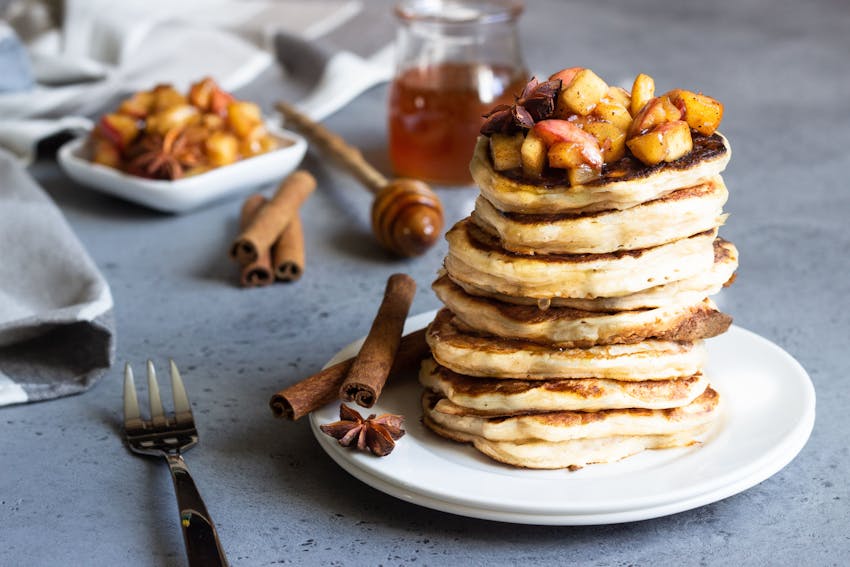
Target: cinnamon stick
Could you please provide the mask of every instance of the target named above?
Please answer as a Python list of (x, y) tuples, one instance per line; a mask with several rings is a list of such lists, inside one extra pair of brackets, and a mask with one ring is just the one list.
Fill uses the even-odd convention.
[[(277, 417), (294, 421), (327, 404), (338, 399), (339, 391), (355, 359), (349, 358), (278, 392), (271, 397), (270, 404), (273, 414)], [(422, 329), (402, 337), (390, 374), (394, 376), (416, 369), (418, 365), (430, 352), (425, 336), (426, 330)]]
[(296, 213), (287, 227), (278, 239), (272, 250), (274, 274), (278, 280), (285, 282), (297, 281), (302, 275), (305, 263), (304, 236), (300, 216)]
[(274, 243), (287, 227), (296, 214), (301, 205), (315, 188), (316, 184), (315, 178), (309, 173), (299, 169), (283, 180), (275, 194), (234, 242), (230, 250), (230, 256), (242, 265), (255, 261), (264, 249), (270, 249)]
[[(256, 287), (268, 285), (273, 282), (273, 269), (271, 255), (269, 249), (263, 249), (255, 260), (247, 264), (241, 265), (240, 282), (243, 287)], [(258, 213), (261, 208), (266, 204), (267, 200), (262, 194), (254, 194), (245, 199), (240, 214), (240, 230), (245, 230)]]
[(339, 391), (340, 398), (345, 401), (353, 401), (362, 407), (371, 408), (379, 397), (388, 376), (399, 346), (404, 324), (416, 289), (415, 280), (404, 274), (394, 274), (388, 280), (383, 299), (366, 339), (354, 361), (348, 374)]

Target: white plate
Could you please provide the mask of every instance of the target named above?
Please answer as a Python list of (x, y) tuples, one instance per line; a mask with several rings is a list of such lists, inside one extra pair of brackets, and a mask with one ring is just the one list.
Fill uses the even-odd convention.
[[(708, 341), (709, 362), (705, 372), (722, 398), (721, 424), (704, 438), (702, 446), (644, 452), (616, 463), (589, 466), (577, 471), (542, 471), (518, 469), (494, 462), (469, 446), (447, 441), (430, 432), (419, 422), (421, 389), (414, 375), (389, 383), (376, 407), (360, 413), (394, 413), (406, 416), (406, 433), (390, 456), (382, 458), (340, 447), (335, 440), (319, 431), (318, 425), (338, 420), (338, 404), (330, 404), (310, 415), (312, 430), (323, 449), (349, 473), (372, 487), (415, 504), (466, 516), (528, 524), (583, 525), (633, 521), (671, 514), (711, 503), (750, 488), (779, 471), (799, 453), (812, 431), (815, 413), (815, 392), (809, 377), (799, 363), (779, 347), (753, 333), (734, 325), (726, 334)], [(408, 319), (407, 333), (425, 326), (435, 315), (431, 312)], [(329, 364), (357, 354), (362, 339), (341, 350)]]
[(127, 174), (116, 169), (91, 162), (87, 154), (86, 136), (71, 140), (61, 147), (58, 154), (58, 161), (68, 176), (81, 185), (161, 211), (175, 213), (186, 212), (229, 195), (279, 181), (298, 166), (306, 152), (307, 144), (304, 138), (269, 121), (266, 125), (270, 133), (281, 138), (293, 141), (291, 145), (225, 166), (213, 169), (205, 173), (173, 181), (153, 180)]

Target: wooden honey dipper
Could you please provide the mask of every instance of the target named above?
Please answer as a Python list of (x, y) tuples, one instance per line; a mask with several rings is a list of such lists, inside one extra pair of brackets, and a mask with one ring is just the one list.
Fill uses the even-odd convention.
[(287, 125), (291, 125), (351, 174), (375, 195), (371, 210), (371, 221), (374, 234), (382, 246), (402, 257), (411, 257), (421, 255), (437, 241), (443, 227), (443, 207), (437, 195), (422, 181), (406, 178), (389, 180), (367, 162), (360, 151), (320, 124), (314, 121), (287, 103), (280, 102), (275, 106), (284, 117)]

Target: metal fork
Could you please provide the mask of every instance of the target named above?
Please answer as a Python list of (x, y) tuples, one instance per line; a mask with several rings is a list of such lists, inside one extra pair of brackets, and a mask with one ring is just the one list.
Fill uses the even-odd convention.
[(131, 450), (136, 453), (164, 457), (169, 465), (176, 493), (185, 545), (190, 566), (214, 567), (219, 566), (227, 567), (227, 561), (214, 525), (181, 454), (198, 442), (198, 435), (185, 388), (175, 363), (170, 360), (170, 369), (174, 408), (174, 416), (165, 416), (153, 363), (148, 359), (147, 372), (151, 420), (141, 419), (134, 381), (133, 373), (129, 362), (125, 367), (124, 394), (124, 421), (126, 437)]

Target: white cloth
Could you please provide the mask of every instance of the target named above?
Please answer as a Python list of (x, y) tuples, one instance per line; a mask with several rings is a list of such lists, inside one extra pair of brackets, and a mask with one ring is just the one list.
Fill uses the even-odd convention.
[[(70, 115), (89, 115), (116, 94), (148, 89), (159, 83), (172, 83), (180, 90), (186, 90), (190, 83), (206, 76), (212, 76), (227, 90), (234, 90), (252, 81), (275, 60), (271, 52), (271, 36), (279, 30), (310, 39), (320, 36), (354, 16), (362, 8), (358, 0), (288, 0), (280, 2), (269, 0), (236, 1), (232, 0), (120, 0), (66, 0), (64, 23), (62, 30), (48, 30), (26, 40), (38, 85), (27, 91), (0, 94), (0, 132), (10, 130), (10, 120), (17, 120), (18, 143), (6, 146), (26, 162), (39, 138), (24, 140), (20, 136), (31, 130), (21, 127), (20, 121), (39, 118), (53, 120)], [(37, 131), (44, 135), (46, 123), (42, 122)], [(51, 134), (65, 128), (58, 124)], [(30, 151), (20, 152), (21, 145)]]
[(11, 155), (0, 150), (0, 405), (48, 399), (80, 392), (90, 387), (111, 364), (114, 353), (114, 325), (112, 319), (113, 300), (107, 283), (52, 201)]

